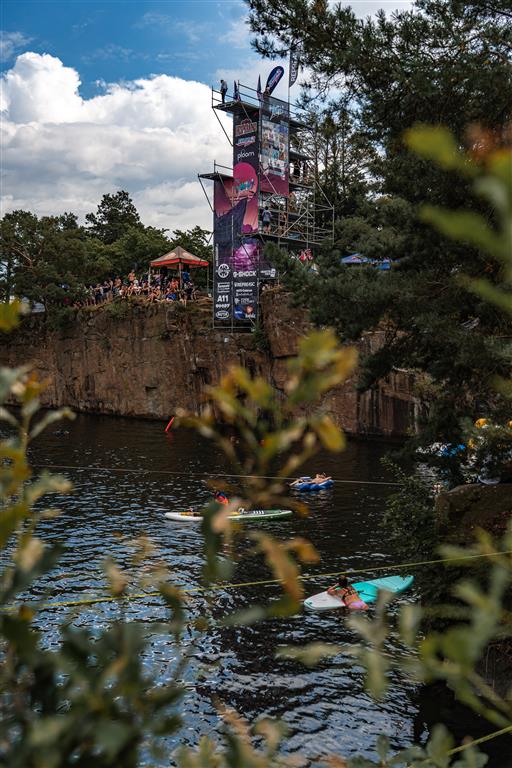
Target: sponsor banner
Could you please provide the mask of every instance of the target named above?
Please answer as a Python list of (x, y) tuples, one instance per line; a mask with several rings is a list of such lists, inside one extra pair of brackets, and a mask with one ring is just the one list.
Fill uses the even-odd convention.
[(260, 183), (262, 191), (287, 196), (289, 192), (289, 108), (288, 103), (272, 98), (268, 98), (262, 110), (260, 144)]
[(214, 252), (214, 289), (213, 294), (214, 306), (213, 310), (214, 316), (214, 322), (221, 324), (231, 322), (233, 302), (231, 253), (231, 249), (230, 245), (220, 245), (216, 242)]
[(298, 50), (295, 48), (290, 49), (289, 74), (289, 87), (293, 86), (297, 79), (299, 71), (299, 59)]
[[(247, 185), (240, 190), (248, 193), (256, 194), (257, 189), (259, 158), (258, 135), (258, 112), (236, 111), (233, 118), (233, 172), (235, 184)], [(250, 166), (253, 171), (252, 175), (245, 166)]]
[(284, 74), (284, 70), (282, 66), (276, 66), (270, 73), (267, 80), (265, 91), (270, 95), (273, 91), (283, 76)]
[(256, 270), (245, 270), (247, 271), (233, 273), (233, 314), (234, 320), (241, 321), (255, 321), (257, 317), (258, 297), (258, 282)]

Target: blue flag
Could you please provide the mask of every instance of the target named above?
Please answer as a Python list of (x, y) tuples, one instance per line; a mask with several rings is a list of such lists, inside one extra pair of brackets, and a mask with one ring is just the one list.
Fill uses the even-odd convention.
[(277, 85), (284, 74), (284, 70), (282, 66), (276, 66), (270, 73), (267, 79), (266, 88), (264, 89), (268, 92), (269, 96), (273, 91)]

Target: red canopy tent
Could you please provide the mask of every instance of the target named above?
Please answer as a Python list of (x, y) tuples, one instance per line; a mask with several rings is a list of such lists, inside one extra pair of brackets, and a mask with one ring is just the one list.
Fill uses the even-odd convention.
[(209, 262), (198, 257), (190, 253), (180, 246), (178, 246), (168, 253), (151, 262), (150, 263), (150, 268), (172, 267), (178, 266), (180, 277), (180, 286), (182, 282), (182, 276), (183, 264), (189, 268), (209, 267)]

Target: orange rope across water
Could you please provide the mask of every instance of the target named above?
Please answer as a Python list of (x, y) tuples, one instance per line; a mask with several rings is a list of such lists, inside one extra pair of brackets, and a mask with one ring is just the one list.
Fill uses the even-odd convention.
[[(123, 468), (115, 467), (103, 467), (55, 464), (31, 464), (32, 467), (39, 469), (47, 469), (67, 471), (71, 470), (126, 473), (145, 474), (165, 474), (177, 476), (212, 477), (218, 477), (248, 479), (258, 478), (262, 479), (271, 480), (291, 481), (297, 479), (292, 477), (242, 475), (217, 472), (187, 472), (168, 470)], [(332, 482), (342, 484), (369, 485), (400, 486), (399, 482), (385, 481), (353, 480), (346, 479), (334, 479)]]
[[(298, 575), (301, 581), (316, 580), (344, 575), (365, 574), (381, 571), (400, 570), (406, 569), (410, 571), (423, 566), (441, 564), (449, 562), (461, 562), (469, 560), (500, 556), (512, 555), (512, 551), (494, 552), (482, 554), (466, 555), (460, 557), (444, 558), (406, 563), (381, 565), (359, 569), (313, 574)], [(135, 593), (117, 596), (105, 596), (63, 601), (55, 601), (39, 606), (39, 610), (63, 607), (71, 607), (109, 602), (138, 600), (150, 597), (156, 597), (162, 594), (158, 591)], [(268, 579), (247, 582), (233, 583), (214, 583), (208, 586), (176, 587), (183, 593), (190, 594), (257, 586), (275, 586), (281, 583), (279, 579)], [(0, 611), (13, 611), (21, 606), (1, 606)]]

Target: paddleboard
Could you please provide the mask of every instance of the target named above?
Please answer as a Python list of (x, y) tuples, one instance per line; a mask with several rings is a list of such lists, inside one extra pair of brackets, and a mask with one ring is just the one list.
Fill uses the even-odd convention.
[[(279, 510), (258, 510), (242, 511), (238, 514), (229, 515), (228, 519), (233, 521), (244, 522), (253, 520), (287, 518), (293, 514), (292, 510)], [(168, 519), (181, 522), (201, 522), (203, 518), (201, 515), (188, 514), (183, 512), (166, 512), (164, 516)]]
[(318, 491), (327, 489), (332, 487), (334, 483), (333, 479), (328, 479), (321, 483), (314, 483), (306, 479), (305, 478), (304, 482), (294, 485), (290, 486), (292, 490), (299, 491)]
[[(352, 585), (364, 602), (368, 604), (376, 602), (380, 590), (385, 590), (397, 594), (401, 593), (408, 589), (412, 584), (414, 580), (413, 576), (390, 576), (364, 582), (353, 583)], [(338, 609), (344, 607), (344, 603), (339, 599), (325, 591), (307, 598), (304, 602), (305, 609), (316, 611), (321, 611)]]

